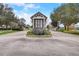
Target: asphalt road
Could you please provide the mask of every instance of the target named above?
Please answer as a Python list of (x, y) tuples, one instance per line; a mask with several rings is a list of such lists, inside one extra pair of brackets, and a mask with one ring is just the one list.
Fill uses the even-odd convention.
[(5, 35), (1, 35), (0, 38), (0, 56), (79, 56), (79, 36), (77, 35), (68, 34), (59, 32), (56, 32), (52, 31), (52, 37), (51, 37), (47, 39), (46, 39), (39, 37), (41, 39), (35, 39), (34, 41), (34, 37), (32, 40), (32, 38), (28, 39), (26, 35), (26, 31), (20, 31), (22, 32), (18, 32)]

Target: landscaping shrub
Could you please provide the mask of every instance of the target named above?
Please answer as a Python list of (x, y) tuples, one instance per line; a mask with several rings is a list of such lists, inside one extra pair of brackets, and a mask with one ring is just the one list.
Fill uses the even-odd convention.
[(60, 28), (58, 31), (64, 32), (66, 30), (64, 28)]
[(31, 30), (27, 32), (27, 35), (34, 35), (33, 30), (32, 32)]
[(48, 30), (44, 30), (43, 34), (36, 34), (32, 32), (34, 31), (31, 30), (27, 32), (27, 35), (51, 35), (51, 31), (50, 33)]
[(50, 35), (52, 33), (48, 30), (44, 30), (44, 35)]
[(20, 28), (14, 28), (11, 30), (22, 31), (24, 30)]
[(0, 30), (12, 30), (9, 28), (5, 29), (7, 28), (0, 28)]

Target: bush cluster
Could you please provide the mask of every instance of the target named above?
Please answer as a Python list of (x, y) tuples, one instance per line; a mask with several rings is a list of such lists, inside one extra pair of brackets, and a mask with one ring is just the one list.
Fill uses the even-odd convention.
[(27, 32), (27, 35), (51, 35), (51, 32), (47, 30), (44, 30), (43, 34), (36, 34), (32, 32), (34, 31), (31, 30)]
[(64, 28), (60, 28), (58, 31), (64, 32), (66, 30)]

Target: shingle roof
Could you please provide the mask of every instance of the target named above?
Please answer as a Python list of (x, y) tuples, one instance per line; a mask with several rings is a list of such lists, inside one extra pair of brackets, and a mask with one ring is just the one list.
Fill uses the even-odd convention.
[(31, 20), (33, 17), (42, 16), (40, 17), (45, 17), (47, 20), (47, 17), (40, 12), (35, 13), (32, 17), (31, 15)]

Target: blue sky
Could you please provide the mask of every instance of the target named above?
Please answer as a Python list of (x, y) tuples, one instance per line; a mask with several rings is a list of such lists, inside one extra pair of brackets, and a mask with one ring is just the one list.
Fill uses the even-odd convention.
[[(62, 4), (58, 3), (34, 3), (36, 4), (32, 3), (34, 4), (30, 3), (31, 4), (24, 3), (26, 4), (20, 3), (13, 3), (11, 4), (10, 2), (9, 7), (10, 5), (13, 9), (19, 11), (17, 12), (22, 11), (26, 13), (33, 14), (39, 11), (43, 13), (48, 16), (50, 15), (50, 11), (51, 12), (56, 8)], [(27, 10), (22, 10), (25, 9)]]
[[(13, 8), (13, 11), (18, 18), (23, 18), (27, 21), (24, 23), (31, 25), (32, 25), (30, 17), (34, 14), (38, 12), (40, 12), (47, 16), (48, 17), (47, 22), (48, 25), (51, 21), (50, 16), (50, 14), (55, 11), (53, 10), (57, 8), (57, 7), (61, 6), (61, 3), (9, 3), (9, 6)], [(78, 23), (75, 25), (79, 27), (79, 23)], [(60, 26), (63, 27), (63, 25)]]
[(51, 22), (50, 18), (48, 17), (50, 17), (50, 13), (54, 11), (53, 10), (60, 6), (62, 4), (60, 3), (34, 3), (36, 4), (32, 3), (9, 3), (9, 6), (13, 8), (13, 12), (20, 18), (25, 18), (26, 20), (26, 24), (31, 24), (31, 20), (30, 17), (34, 14), (39, 11), (40, 12), (47, 16), (48, 18), (47, 22), (49, 22), (47, 23)]

